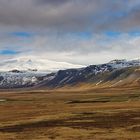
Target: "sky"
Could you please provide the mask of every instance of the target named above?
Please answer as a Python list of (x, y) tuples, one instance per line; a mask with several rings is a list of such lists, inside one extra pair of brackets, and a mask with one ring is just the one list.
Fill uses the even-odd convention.
[(0, 60), (4, 59), (18, 57), (35, 56), (38, 58), (44, 58), (56, 61), (60, 61), (69, 62), (69, 63), (86, 65), (104, 63), (114, 59), (131, 59), (140, 57), (140, 0), (0, 0)]

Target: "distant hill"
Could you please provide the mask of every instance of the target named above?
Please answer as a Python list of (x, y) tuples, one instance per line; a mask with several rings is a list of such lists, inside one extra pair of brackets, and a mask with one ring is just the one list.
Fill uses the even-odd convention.
[(50, 73), (46, 72), (41, 72), (33, 69), (29, 69), (25, 71), (16, 69), (14, 69), (8, 72), (0, 72), (0, 88), (23, 88), (27, 87), (42, 88), (58, 88), (67, 86), (71, 87), (83, 84), (87, 85), (91, 85), (93, 87), (110, 87), (131, 86), (139, 86), (140, 84), (140, 59), (128, 61), (123, 59), (124, 60), (114, 60), (109, 62), (109, 63), (97, 65), (92, 65), (85, 67), (77, 68), (65, 69)]
[(38, 84), (39, 87), (48, 87), (53, 88), (57, 87), (70, 86), (68, 87), (76, 86), (80, 84), (86, 84), (90, 85), (94, 87), (110, 87), (129, 86), (139, 86), (140, 84), (140, 69), (139, 64), (137, 65), (130, 65), (130, 67), (127, 63), (127, 66), (120, 67), (120, 63), (119, 62), (119, 67), (112, 65), (111, 66), (109, 62), (108, 64), (98, 65), (92, 65), (85, 68), (79, 69), (75, 69), (61, 70), (51, 75), (47, 75), (46, 80), (43, 81)]

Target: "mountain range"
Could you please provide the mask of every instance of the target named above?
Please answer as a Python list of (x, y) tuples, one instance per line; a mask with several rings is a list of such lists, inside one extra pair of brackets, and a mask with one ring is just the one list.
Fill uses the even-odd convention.
[(86, 85), (94, 87), (106, 87), (127, 86), (139, 86), (140, 84), (140, 61), (139, 59), (131, 60), (128, 61), (124, 59), (120, 60), (113, 60), (109, 62), (104, 64), (85, 66), (71, 64), (64, 62), (57, 62), (43, 59), (37, 59), (39, 60), (28, 58), (21, 58), (17, 59), (12, 59), (6, 60), (0, 63), (0, 89), (23, 88), (31, 87), (36, 88), (58, 88), (68, 86), (66, 87), (81, 86)]
[(51, 72), (55, 72), (61, 69), (75, 68), (79, 68), (83, 66), (82, 65), (78, 65), (65, 62), (59, 62), (46, 59), (42, 58), (38, 58), (33, 56), (27, 56), (25, 57), (19, 57), (11, 59), (4, 60), (0, 62), (0, 71), (10, 71), (14, 70), (27, 71), (33, 70), (34, 71), (45, 72), (49, 73)]

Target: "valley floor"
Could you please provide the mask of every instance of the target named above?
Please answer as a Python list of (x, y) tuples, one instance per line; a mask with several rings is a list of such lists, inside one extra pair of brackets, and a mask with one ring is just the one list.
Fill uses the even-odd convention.
[(42, 90), (32, 91), (0, 92), (0, 140), (140, 140), (140, 89), (131, 89), (123, 88), (121, 89), (101, 89), (81, 90), (74, 91), (70, 90), (52, 91)]

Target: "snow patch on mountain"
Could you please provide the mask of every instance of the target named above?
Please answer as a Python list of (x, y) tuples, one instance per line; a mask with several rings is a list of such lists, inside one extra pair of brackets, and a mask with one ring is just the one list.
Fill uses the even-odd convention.
[(1, 69), (0, 76), (0, 88), (11, 88), (28, 87), (41, 85), (45, 86), (43, 85), (54, 87), (61, 86), (69, 84), (75, 84), (79, 82), (87, 81), (91, 78), (97, 82), (96, 85), (98, 85), (102, 83), (102, 78), (96, 77), (97, 76), (106, 72), (110, 72), (123, 68), (131, 67), (140, 66), (140, 59), (130, 60), (124, 60), (126, 59), (118, 60), (114, 60), (109, 62), (109, 63), (97, 65), (91, 65), (87, 67), (84, 67), (80, 65), (76, 65), (64, 62), (57, 62), (45, 59), (38, 59), (33, 57), (21, 58), (22, 57), (15, 59), (11, 59), (0, 62), (0, 71)]
[(35, 70), (49, 72), (54, 72), (59, 70), (62, 69), (77, 68), (83, 67), (82, 65), (78, 65), (65, 62), (58, 62), (42, 58), (30, 57), (26, 56), (28, 57), (20, 57), (12, 59), (5, 60), (0, 62), (0, 71), (12, 71), (13, 69), (16, 70), (26, 71), (29, 70)]
[(18, 73), (8, 72), (0, 72), (0, 88), (8, 88), (12, 87), (10, 88), (25, 87), (32, 86), (40, 82), (40, 78), (42, 81), (43, 77), (47, 74), (43, 73), (27, 72)]
[(112, 67), (113, 68), (117, 68), (115, 69), (122, 68), (130, 67), (135, 66), (140, 66), (140, 59), (128, 60), (124, 59), (120, 60), (116, 59), (117, 60), (113, 60), (108, 63), (106, 63)]

